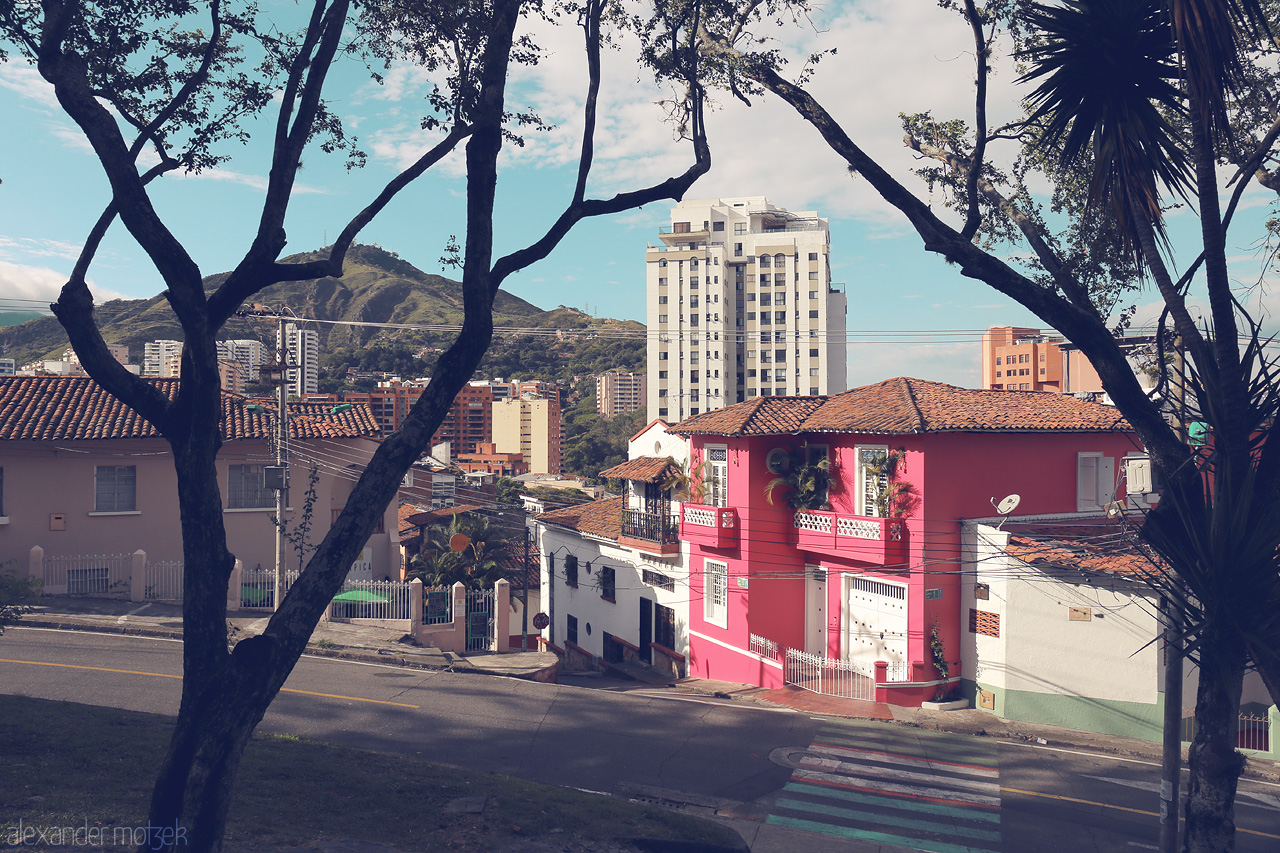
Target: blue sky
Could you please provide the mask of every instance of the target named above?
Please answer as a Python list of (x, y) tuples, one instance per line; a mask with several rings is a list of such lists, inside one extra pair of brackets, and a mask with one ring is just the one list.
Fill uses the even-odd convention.
[[(817, 134), (774, 98), (756, 98), (751, 108), (732, 100), (718, 102), (708, 119), (714, 166), (688, 197), (759, 195), (793, 210), (812, 209), (831, 220), (833, 276), (848, 292), (849, 374), (853, 386), (904, 374), (969, 386), (978, 382), (979, 330), (995, 324), (1040, 325), (1028, 311), (923, 251), (918, 237), (823, 145)], [(840, 52), (822, 61), (811, 88), (860, 145), (906, 181), (914, 161), (902, 144), (898, 113), (932, 110), (939, 116), (962, 117), (971, 107), (973, 74), (967, 25), (929, 0), (829, 4), (806, 26), (778, 30), (779, 45), (796, 57), (834, 45)], [(0, 67), (0, 112), (9, 131), (0, 138), (0, 306), (14, 299), (52, 300), (108, 193), (92, 153), (31, 66), (12, 62)], [(316, 152), (307, 159), (287, 223), (288, 251), (311, 250), (329, 241), (388, 179), (434, 141), (418, 129), (422, 99), (432, 81), (413, 68), (395, 68), (380, 87), (354, 66), (344, 69), (329, 90), (333, 105), (370, 154), (367, 167), (348, 174), (339, 160)], [(574, 176), (584, 72), (576, 28), (538, 26), (545, 59), (514, 81), (510, 102), (535, 108), (555, 128), (529, 134), (528, 145), (505, 154), (499, 185), (498, 248), (508, 252), (537, 238), (569, 196)], [(545, 309), (565, 304), (604, 316), (644, 320), (644, 248), (669, 219), (666, 203), (580, 225), (547, 260), (507, 280), (507, 289)], [(248, 146), (228, 148), (234, 159), (202, 177), (166, 176), (154, 192), (158, 207), (207, 275), (231, 268), (249, 242), (265, 180), (270, 135), (262, 124)], [(606, 197), (682, 170), (690, 158), (655, 104), (662, 94), (638, 75), (626, 44), (607, 56), (592, 194)], [(406, 192), (360, 238), (392, 250), (425, 271), (451, 274), (437, 263), (449, 235), (461, 231), (463, 175), (455, 156)], [(118, 225), (109, 236), (89, 277), (102, 296), (150, 297), (163, 288), (145, 256)], [(1251, 284), (1261, 273), (1254, 245), (1269, 199), (1256, 191), (1239, 218), (1246, 225), (1232, 241), (1239, 281)], [(993, 81), (993, 122), (1012, 118), (1018, 94), (1011, 68), (1000, 66)], [(1174, 244), (1193, 238), (1194, 217), (1186, 212), (1173, 218)], [(271, 3), (282, 14), (295, 6)], [(915, 338), (888, 333), (918, 330)]]

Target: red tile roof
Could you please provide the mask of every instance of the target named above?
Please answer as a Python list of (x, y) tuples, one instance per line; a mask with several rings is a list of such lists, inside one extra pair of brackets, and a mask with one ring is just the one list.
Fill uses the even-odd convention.
[(538, 521), (576, 530), (581, 533), (617, 541), (621, 533), (622, 514), (624, 498), (620, 496), (576, 505), (547, 512), (537, 516)]
[(787, 434), (800, 431), (806, 418), (821, 408), (828, 398), (824, 396), (790, 397), (770, 397), (756, 397), (746, 401), (692, 416), (669, 428), (668, 432), (679, 435), (705, 434), (731, 436)]
[(1056, 393), (966, 389), (943, 383), (900, 377), (827, 397), (762, 397), (689, 418), (672, 427), (670, 432), (684, 435), (703, 434), (735, 436), (811, 432), (867, 433), (896, 435), (935, 432), (1059, 432), (1132, 431), (1130, 427), (1115, 408)]
[(1051, 569), (1073, 570), (1137, 576), (1158, 576), (1163, 572), (1160, 564), (1148, 558), (1138, 542), (1132, 519), (1126, 522), (1097, 519), (1087, 523), (1069, 524), (1022, 524), (1010, 532), (1006, 553), (1030, 565)]
[[(41, 377), (14, 376), (0, 378), (0, 440), (31, 440), (49, 441), (156, 438), (160, 435), (154, 427), (92, 380), (84, 377)], [(367, 407), (359, 404), (336, 414), (332, 403), (288, 403), (291, 437), (298, 440), (314, 438), (347, 438), (378, 435), (378, 426)], [(248, 411), (245, 397), (223, 392), (222, 397), (222, 433), (225, 440), (271, 437), (275, 432), (275, 405), (263, 403), (264, 412)], [(150, 379), (152, 383), (171, 400), (177, 392), (179, 381), (175, 379)]]
[(658, 483), (664, 481), (672, 471), (679, 471), (679, 465), (670, 457), (658, 457), (642, 456), (601, 471), (599, 476), (614, 479), (623, 479), (648, 483)]

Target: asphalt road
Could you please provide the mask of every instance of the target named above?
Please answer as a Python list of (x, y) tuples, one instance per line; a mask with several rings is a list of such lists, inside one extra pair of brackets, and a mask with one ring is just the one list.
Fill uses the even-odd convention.
[[(824, 849), (844, 838), (850, 850), (918, 849), (946, 853), (969, 851), (1128, 851), (1156, 849), (1159, 767), (1150, 762), (813, 716), (768, 708), (587, 679), (555, 686), (488, 676), (422, 671), (304, 657), (264, 720), (261, 729), (597, 791), (660, 794), (719, 803), (738, 815), (778, 826), (821, 833)], [(164, 640), (12, 628), (0, 642), (0, 692), (167, 714), (176, 713), (180, 692), (181, 644)], [(1253, 852), (1280, 850), (1280, 786), (1244, 779), (1237, 802), (1238, 850)]]

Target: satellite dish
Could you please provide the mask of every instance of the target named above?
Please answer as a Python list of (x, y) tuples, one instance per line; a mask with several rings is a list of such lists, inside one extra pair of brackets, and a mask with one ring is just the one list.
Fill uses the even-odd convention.
[(769, 451), (766, 460), (766, 466), (769, 471), (776, 475), (782, 475), (788, 472), (791, 466), (791, 456), (789, 450), (783, 447), (777, 447)]
[(448, 544), (451, 551), (456, 553), (460, 553), (466, 549), (471, 543), (470, 538), (462, 533), (456, 533), (451, 536)]
[(997, 505), (992, 498), (992, 502), (996, 507), (998, 513), (1007, 516), (1017, 508), (1021, 499), (1019, 494), (1010, 494), (1001, 500)]

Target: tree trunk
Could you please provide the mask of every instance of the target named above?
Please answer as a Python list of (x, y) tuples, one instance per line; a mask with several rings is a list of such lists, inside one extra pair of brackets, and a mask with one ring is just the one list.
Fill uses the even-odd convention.
[(1235, 848), (1234, 802), (1238, 778), (1244, 763), (1244, 757), (1236, 751), (1240, 699), (1246, 662), (1246, 652), (1242, 641), (1230, 625), (1220, 625), (1215, 622), (1204, 627), (1199, 651), (1200, 668), (1195, 717), (1196, 730), (1189, 751), (1189, 782), (1187, 787), (1183, 851), (1187, 853), (1227, 853)]

